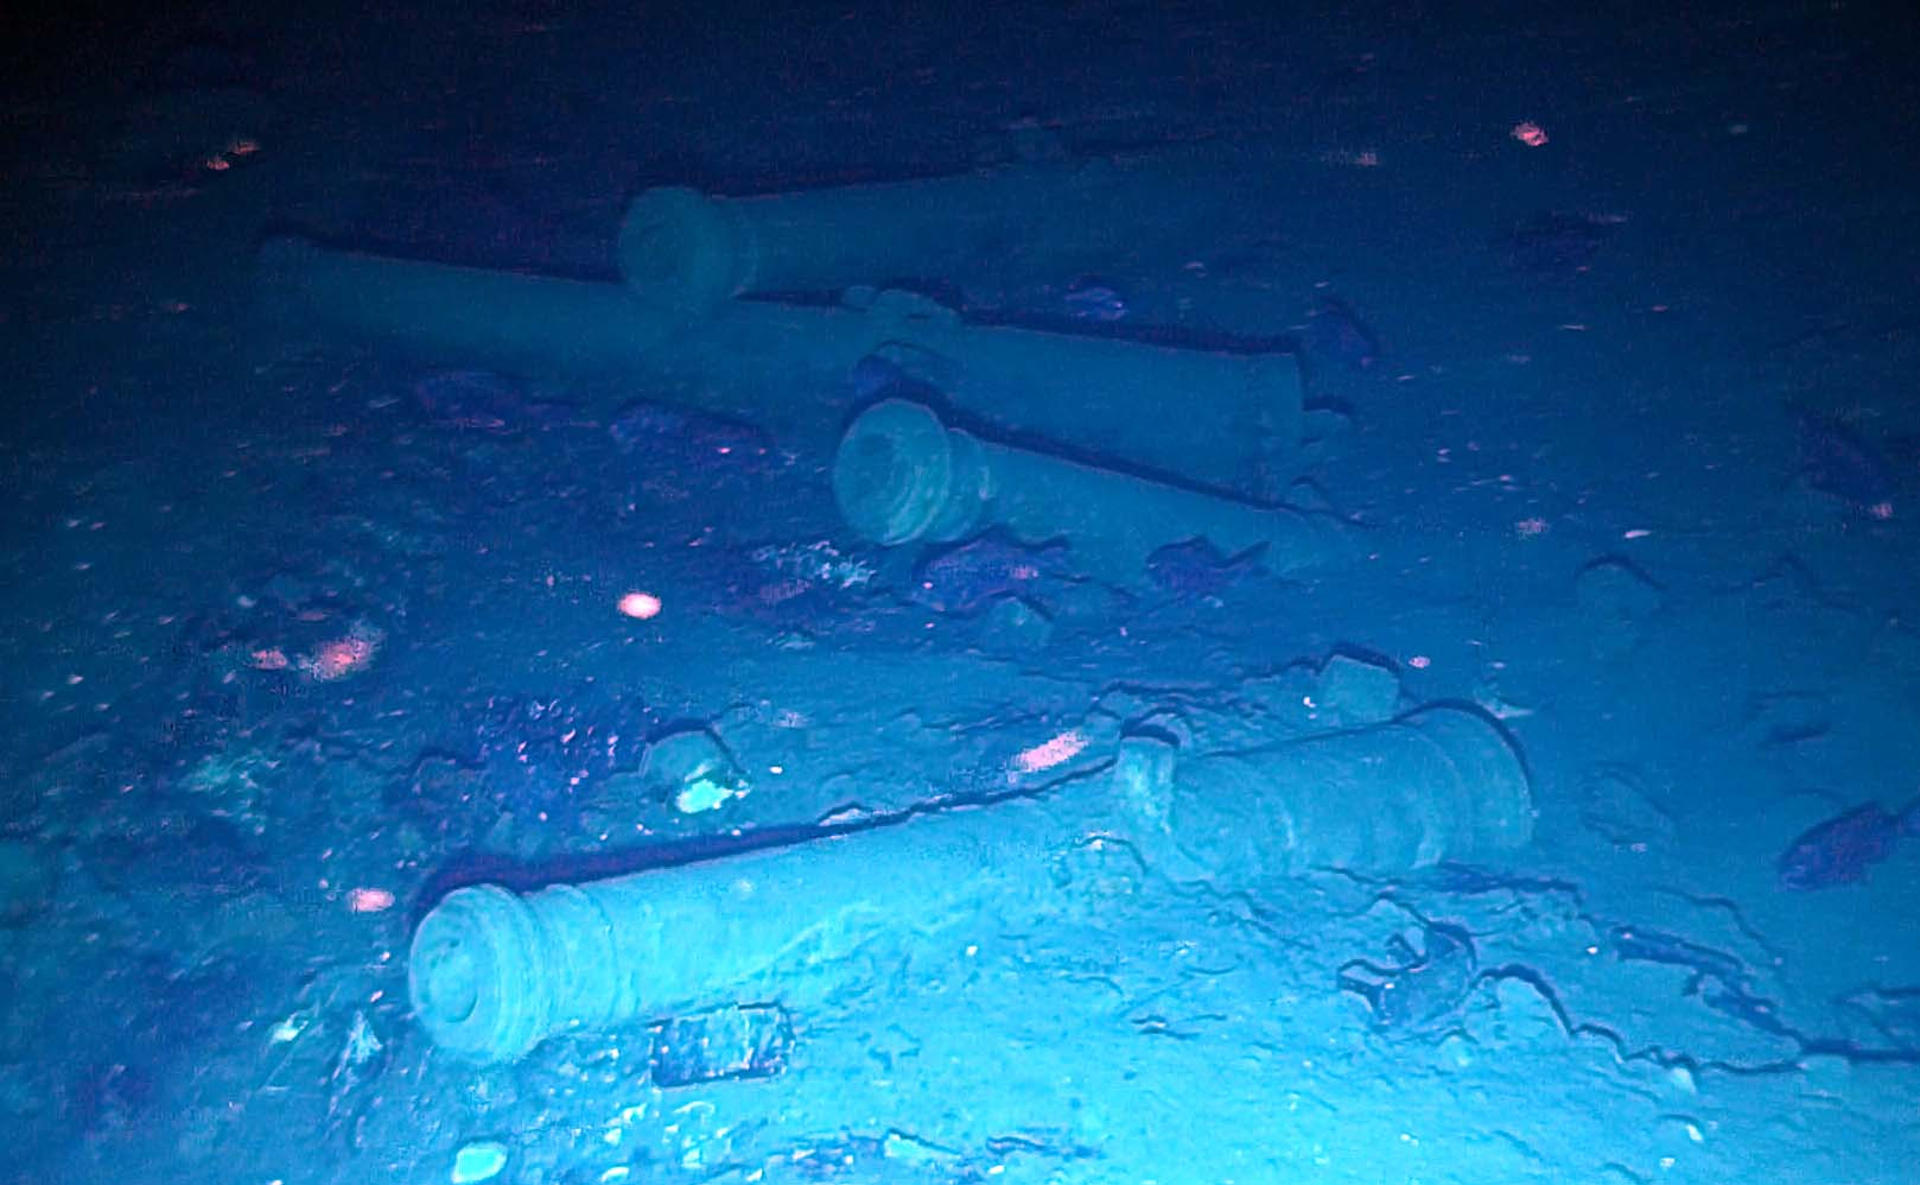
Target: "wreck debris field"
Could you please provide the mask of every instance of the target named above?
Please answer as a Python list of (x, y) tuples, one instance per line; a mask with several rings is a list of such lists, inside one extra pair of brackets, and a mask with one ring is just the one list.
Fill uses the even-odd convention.
[(0, 50), (5, 97), (0, 622), (0, 1185), (718, 1182), (1069, 1185), (1912, 1182), (1920, 1146), (1920, 313), (1915, 310), (1915, 13), (1799, 2), (1568, 10), (1515, 6), (525, 4), (196, 6), (19, 16)]

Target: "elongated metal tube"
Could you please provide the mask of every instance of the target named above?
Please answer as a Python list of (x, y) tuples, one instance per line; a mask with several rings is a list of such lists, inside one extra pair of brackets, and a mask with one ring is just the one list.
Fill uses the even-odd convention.
[[(1175, 349), (1146, 343), (965, 324), (949, 311), (907, 294), (882, 293), (861, 309), (731, 300), (698, 315), (637, 297), (619, 285), (487, 271), (343, 251), (283, 238), (263, 248), (260, 268), (266, 294), (301, 320), (385, 342), (433, 361), (538, 376), (640, 380), (651, 397), (754, 422), (793, 446), (827, 449), (861, 396), (847, 379), (863, 359), (876, 355), (940, 389), (952, 408), (996, 431), (1248, 498), (1263, 499), (1284, 486), (1296, 472), (1302, 394), (1297, 367), (1289, 354), (1246, 355)], [(605, 384), (631, 398), (632, 381)]]
[(882, 293), (867, 312), (879, 324), (893, 326), (875, 353), (939, 393), (951, 407), (1002, 433), (1025, 440), (1053, 442), (1107, 462), (1260, 501), (1274, 501), (1298, 472), (1303, 396), (1297, 359), (1286, 353), (1238, 353), (1180, 348), (1115, 338), (1065, 335), (1018, 328), (970, 326), (941, 309), (930, 313), (903, 294)]
[(321, 319), (330, 327), (410, 346), (427, 355), (502, 368), (525, 367), (537, 373), (616, 374), (631, 372), (682, 326), (679, 313), (643, 301), (618, 285), (500, 272), (337, 250), (299, 239), (280, 238), (262, 246), (258, 273), (264, 293), (296, 317)]
[(409, 982), (414, 1012), (437, 1045), (478, 1061), (510, 1061), (558, 1033), (662, 1018), (733, 1000), (773, 1000), (802, 1011), (858, 986), (871, 967), (926, 944), (1039, 923), (1084, 900), (1073, 855), (1094, 845), (1128, 844), (1148, 867), (1177, 881), (1206, 880), (1236, 892), (1269, 878), (1325, 867), (1389, 874), (1433, 863), (1498, 853), (1528, 843), (1532, 826), (1530, 790), (1518, 752), (1495, 723), (1475, 711), (1443, 705), (1373, 728), (1301, 739), (1258, 751), (1181, 760), (1163, 740), (1124, 739), (1110, 779), (1086, 776), (1038, 796), (939, 812), (803, 843), (521, 895), (485, 884), (447, 895), (420, 923), (410, 950)]
[(648, 190), (629, 204), (616, 250), (625, 282), (650, 300), (691, 309), (710, 308), (732, 297), (754, 293), (833, 292), (854, 285), (882, 285), (908, 278), (969, 278), (987, 269), (1024, 271), (1062, 281), (1079, 271), (1107, 266), (1154, 246), (1175, 248), (1186, 226), (1216, 226), (1242, 209), (1244, 182), (1231, 163), (1199, 152), (1169, 152), (1150, 157), (1022, 165), (960, 175), (725, 198), (678, 186)]
[[(1023, 800), (986, 809), (960, 809), (843, 836), (577, 885), (558, 885), (522, 897), (494, 885), (461, 889), (447, 896), (420, 924), (412, 944), (409, 973), (414, 1011), (438, 1045), (479, 1060), (512, 1060), (559, 1032), (682, 1013), (722, 999), (778, 999), (789, 1008), (810, 1006), (845, 982), (862, 952), (879, 943), (932, 937), (1000, 915), (1044, 913), (1061, 893), (1050, 873), (1049, 854), (1072, 845), (1083, 833), (1070, 803)], [(1095, 782), (1082, 798), (1105, 791)]]
[(1331, 564), (1348, 558), (1354, 549), (1346, 527), (1335, 518), (1282, 507), (1267, 507), (1087, 465), (1032, 450), (990, 442), (943, 425), (932, 410), (911, 402), (889, 399), (867, 410), (850, 425), (836, 456), (832, 482), (842, 515), (859, 534), (880, 544), (958, 540), (996, 525), (1033, 544), (1065, 537), (1079, 568), (1120, 585), (1141, 579), (1150, 553), (1162, 546), (1203, 536), (1228, 553), (1264, 544), (1262, 562), (1270, 571), (1287, 572)]
[(1533, 812), (1529, 779), (1517, 748), (1499, 725), (1477, 709), (1443, 705), (1420, 710), (1386, 725), (1312, 737), (1237, 753), (1175, 758), (1161, 742), (1140, 738), (1124, 742), (1115, 785), (1147, 828), (1136, 835), (1157, 866), (1178, 879), (1221, 879), (1240, 882), (1326, 869), (1390, 875), (1450, 860), (1463, 861), (1521, 848), (1532, 840)]

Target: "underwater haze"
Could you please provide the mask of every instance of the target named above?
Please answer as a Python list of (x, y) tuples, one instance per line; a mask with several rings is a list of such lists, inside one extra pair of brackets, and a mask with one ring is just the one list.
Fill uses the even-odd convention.
[(4, 20), (0, 481), (0, 1183), (216, 1185), (848, 1183), (854, 1185), (1908, 1184), (1920, 1167), (1920, 235), (1916, 14), (1851, 4), (787, 4), (322, 4), (80, 7)]

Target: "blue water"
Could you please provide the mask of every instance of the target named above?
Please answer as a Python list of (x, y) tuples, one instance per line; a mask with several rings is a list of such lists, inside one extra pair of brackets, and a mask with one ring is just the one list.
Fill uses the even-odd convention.
[[(72, 11), (8, 38), (0, 522), (7, 611), (0, 621), (0, 1128), (12, 1137), (2, 1181), (430, 1182), (504, 1156), (496, 1181), (1524, 1182), (1910, 1182), (1920, 1143), (1920, 840), (1855, 834), (1818, 888), (1780, 877), (1781, 854), (1827, 819), (1920, 797), (1920, 473), (1911, 21), (1841, 5), (1625, 5), (1596, 16), (1523, 6), (1012, 5), (977, 9), (724, 3), (592, 12), (521, 3), (468, 10), (206, 7), (127, 21)], [(1213, 538), (1171, 584), (1095, 556), (1099, 524), (1147, 522), (1145, 494), (1046, 495), (989, 594), (948, 613), (914, 588), (934, 544), (877, 545), (848, 528), (830, 488), (836, 438), (862, 405), (891, 394), (1040, 455), (1296, 505), (1351, 544), (1310, 564)], [(733, 306), (691, 317), (616, 373), (581, 366), (568, 318), (512, 322), (458, 287), (370, 334), (342, 332), (335, 313), (389, 294), (346, 285), (305, 306), (255, 271), (261, 242), (290, 234), (348, 251), (616, 286), (626, 203), (656, 185), (745, 197), (916, 182), (844, 221), (790, 225), (785, 250), (819, 271), (742, 297), (785, 327), (729, 337)], [(625, 952), (536, 961), (557, 983), (619, 981), (627, 1001), (492, 1065), (438, 1047), (409, 964), (413, 931), (451, 891), (489, 883), (527, 894), (629, 875), (645, 908), (604, 921)], [(1031, 331), (1296, 364), (1307, 414), (1264, 440), (1201, 438), (1179, 473), (1113, 443), (1188, 438), (1220, 391), (1088, 380), (1038, 346), (971, 386), (898, 345), (858, 372), (820, 316), (901, 283), (986, 333)], [(989, 204), (942, 204), (942, 178), (1023, 186), (976, 251), (849, 276), (832, 257), (913, 221), (963, 228)], [(1478, 718), (1484, 749), (1398, 765), (1381, 723), (1441, 703)], [(1474, 846), (1467, 805), (1510, 750), (1526, 771), (1525, 843)], [(1340, 822), (1464, 828), (1418, 860), (1364, 859), (1331, 839)], [(1173, 791), (1115, 776), (1139, 737), (1175, 747)], [(1320, 831), (1290, 833), (1271, 804), (1306, 800)], [(482, 990), (518, 1003), (538, 985), (512, 976)], [(1154, 547), (1208, 536), (1160, 526)]]

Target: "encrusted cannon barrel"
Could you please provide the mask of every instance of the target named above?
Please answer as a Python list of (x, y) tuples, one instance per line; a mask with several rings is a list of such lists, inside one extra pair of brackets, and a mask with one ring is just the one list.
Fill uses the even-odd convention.
[(1146, 736), (1127, 739), (1116, 767), (1116, 785), (1151, 827), (1134, 835), (1162, 870), (1178, 879), (1217, 878), (1238, 881), (1324, 869), (1390, 874), (1440, 863), (1488, 857), (1526, 846), (1532, 839), (1534, 817), (1529, 778), (1518, 749), (1501, 726), (1478, 709), (1444, 705), (1427, 708), (1382, 725), (1292, 740), (1232, 753), (1178, 757), (1167, 742)]
[(739, 295), (835, 292), (854, 285), (977, 275), (983, 267), (1060, 280), (1156, 249), (1178, 250), (1192, 226), (1218, 227), (1244, 210), (1244, 166), (1201, 150), (1126, 158), (1025, 164), (947, 176), (736, 197), (712, 195), (680, 186), (643, 191), (627, 208), (616, 251), (624, 282), (647, 299), (676, 307), (705, 310)]
[(1147, 868), (1176, 881), (1210, 880), (1231, 891), (1322, 866), (1389, 874), (1452, 858), (1484, 857), (1526, 844), (1532, 829), (1530, 791), (1520, 756), (1497, 723), (1472, 710), (1440, 706), (1371, 728), (1307, 737), (1261, 750), (1183, 759), (1166, 740), (1142, 736), (1123, 740), (1108, 779), (1085, 772), (1032, 796), (919, 814), (794, 844), (521, 895), (491, 884), (458, 889), (422, 920), (410, 948), (409, 981), (413, 1011), (439, 1046), (480, 1061), (516, 1059), (555, 1034), (669, 1017), (722, 1003), (756, 999), (803, 1010), (851, 990), (914, 948), (1032, 926), (1084, 903), (1102, 876), (1075, 857), (1127, 843)]
[(437, 1045), (481, 1061), (512, 1060), (559, 1033), (689, 1012), (715, 1002), (752, 998), (806, 1008), (858, 975), (862, 953), (882, 944), (930, 940), (995, 917), (1032, 919), (1034, 909), (1057, 897), (1048, 854), (1073, 844), (1080, 833), (1073, 815), (1027, 801), (950, 812), (788, 846), (519, 895), (489, 884), (449, 893), (420, 923), (411, 946), (409, 978), (413, 1009)]
[(849, 426), (836, 455), (832, 483), (843, 517), (862, 537), (886, 545), (959, 540), (997, 526), (1032, 544), (1065, 538), (1078, 567), (1113, 584), (1129, 584), (1142, 578), (1149, 555), (1161, 547), (1202, 536), (1229, 553), (1261, 546), (1261, 562), (1269, 571), (1286, 572), (1325, 566), (1350, 558), (1354, 550), (1348, 526), (1330, 515), (1263, 505), (1076, 462), (1048, 453), (994, 442), (945, 426), (931, 409), (910, 401), (889, 400), (870, 407)]
[(1252, 499), (1268, 498), (1298, 474), (1302, 400), (1299, 372), (1293, 356), (1179, 349), (1150, 343), (966, 323), (951, 311), (908, 293), (865, 293), (854, 305), (818, 306), (732, 300), (694, 313), (637, 296), (622, 285), (505, 273), (346, 251), (296, 239), (278, 239), (262, 249), (261, 274), (268, 297), (304, 324), (380, 341), (432, 361), (527, 375), (589, 380), (589, 387), (684, 404), (758, 424), (792, 447), (830, 450), (846, 418), (868, 397), (852, 377), (875, 360), (940, 391), (948, 408), (996, 431)]

